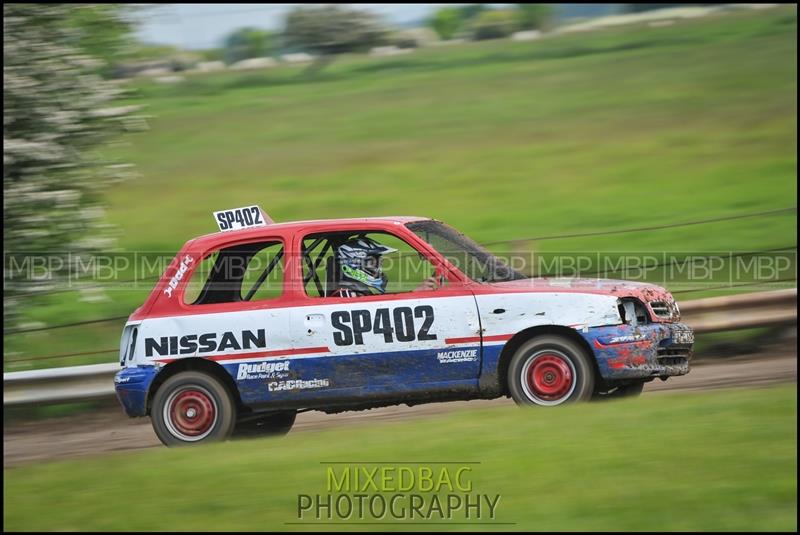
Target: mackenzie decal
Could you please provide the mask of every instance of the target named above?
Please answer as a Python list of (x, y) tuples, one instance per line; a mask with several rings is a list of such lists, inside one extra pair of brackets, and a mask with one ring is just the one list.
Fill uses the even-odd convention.
[(470, 350), (463, 350), (443, 351), (437, 352), (437, 360), (441, 363), (473, 362), (478, 360), (478, 349), (472, 349)]
[(145, 356), (150, 358), (154, 355), (163, 356), (183, 355), (197, 353), (202, 354), (254, 348), (262, 349), (266, 347), (266, 337), (264, 328), (254, 331), (244, 330), (237, 334), (231, 331), (227, 331), (220, 334), (215, 332), (199, 334), (192, 334), (181, 336), (170, 336), (145, 339)]

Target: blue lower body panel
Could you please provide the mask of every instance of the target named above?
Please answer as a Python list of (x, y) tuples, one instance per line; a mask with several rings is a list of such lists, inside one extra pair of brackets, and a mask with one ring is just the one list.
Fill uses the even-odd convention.
[(143, 366), (139, 367), (124, 368), (116, 374), (114, 379), (116, 395), (123, 407), (127, 415), (133, 417), (146, 415), (146, 404), (149, 387), (157, 373), (155, 366)]
[[(477, 393), (480, 362), (480, 346), (432, 349), (410, 349), (403, 351), (297, 358), (272, 357), (244, 362), (219, 362), (220, 366), (232, 377), (243, 405), (280, 407), (295, 405), (300, 402), (313, 406), (357, 400), (362, 401), (396, 399), (401, 400), (427, 394)], [(125, 368), (114, 377), (117, 396), (129, 416), (145, 416), (147, 411), (146, 403), (150, 386), (158, 371), (151, 366)], [(187, 357), (184, 361), (198, 357)]]
[(248, 405), (300, 400), (318, 402), (357, 398), (365, 400), (397, 397), (401, 399), (406, 395), (476, 389), (480, 363), (480, 346), (468, 348), (421, 349), (376, 353), (366, 353), (305, 358), (271, 358), (263, 361), (242, 363), (222, 363), (225, 369), (236, 382), (242, 401)]

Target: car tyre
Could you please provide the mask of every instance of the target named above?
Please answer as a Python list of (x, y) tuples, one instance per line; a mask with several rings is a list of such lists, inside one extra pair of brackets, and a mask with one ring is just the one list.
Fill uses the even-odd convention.
[(596, 400), (598, 401), (616, 399), (637, 397), (642, 394), (645, 382), (643, 380), (638, 382), (632, 383), (625, 385), (619, 386), (611, 390), (604, 392), (597, 392), (592, 396), (592, 400)]
[(590, 358), (579, 344), (567, 338), (555, 335), (546, 335), (536, 337), (522, 344), (512, 357), (508, 369), (508, 385), (511, 396), (518, 405), (556, 406), (566, 403), (590, 400), (594, 388), (595, 370)]
[(236, 405), (228, 389), (217, 379), (209, 374), (193, 371), (183, 371), (169, 378), (159, 387), (154, 396), (151, 411), (151, 422), (157, 436), (166, 446), (178, 446), (205, 443), (224, 440), (230, 436), (236, 423)]
[(274, 437), (286, 435), (292, 429), (297, 414), (295, 410), (267, 414), (256, 417), (252, 416), (245, 420), (237, 422), (232, 435), (235, 438), (260, 437)]

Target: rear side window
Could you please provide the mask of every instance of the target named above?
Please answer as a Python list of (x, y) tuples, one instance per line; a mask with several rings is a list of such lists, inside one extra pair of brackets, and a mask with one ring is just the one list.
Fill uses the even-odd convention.
[(201, 261), (187, 284), (184, 294), (184, 303), (191, 305), (197, 305), (247, 301), (258, 301), (278, 298), (283, 293), (284, 262), (284, 247), (280, 241), (264, 241), (255, 243), (240, 244), (212, 252)]

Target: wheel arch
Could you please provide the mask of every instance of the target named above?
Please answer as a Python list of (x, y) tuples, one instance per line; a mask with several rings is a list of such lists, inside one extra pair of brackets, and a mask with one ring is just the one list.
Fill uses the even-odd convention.
[(185, 358), (178, 359), (166, 365), (155, 377), (148, 390), (146, 405), (146, 414), (149, 415), (151, 411), (152, 401), (157, 391), (163, 383), (171, 377), (183, 371), (195, 371), (205, 373), (219, 380), (229, 392), (235, 401), (237, 412), (241, 412), (245, 407), (241, 399), (238, 388), (232, 376), (225, 370), (223, 366), (215, 362), (202, 358)]
[(513, 356), (522, 345), (530, 340), (543, 335), (557, 335), (576, 342), (586, 353), (592, 365), (596, 379), (600, 378), (599, 368), (593, 350), (589, 344), (574, 328), (558, 325), (541, 325), (525, 329), (517, 333), (505, 344), (498, 360), (497, 377), (500, 395), (510, 395), (508, 384), (508, 367)]

